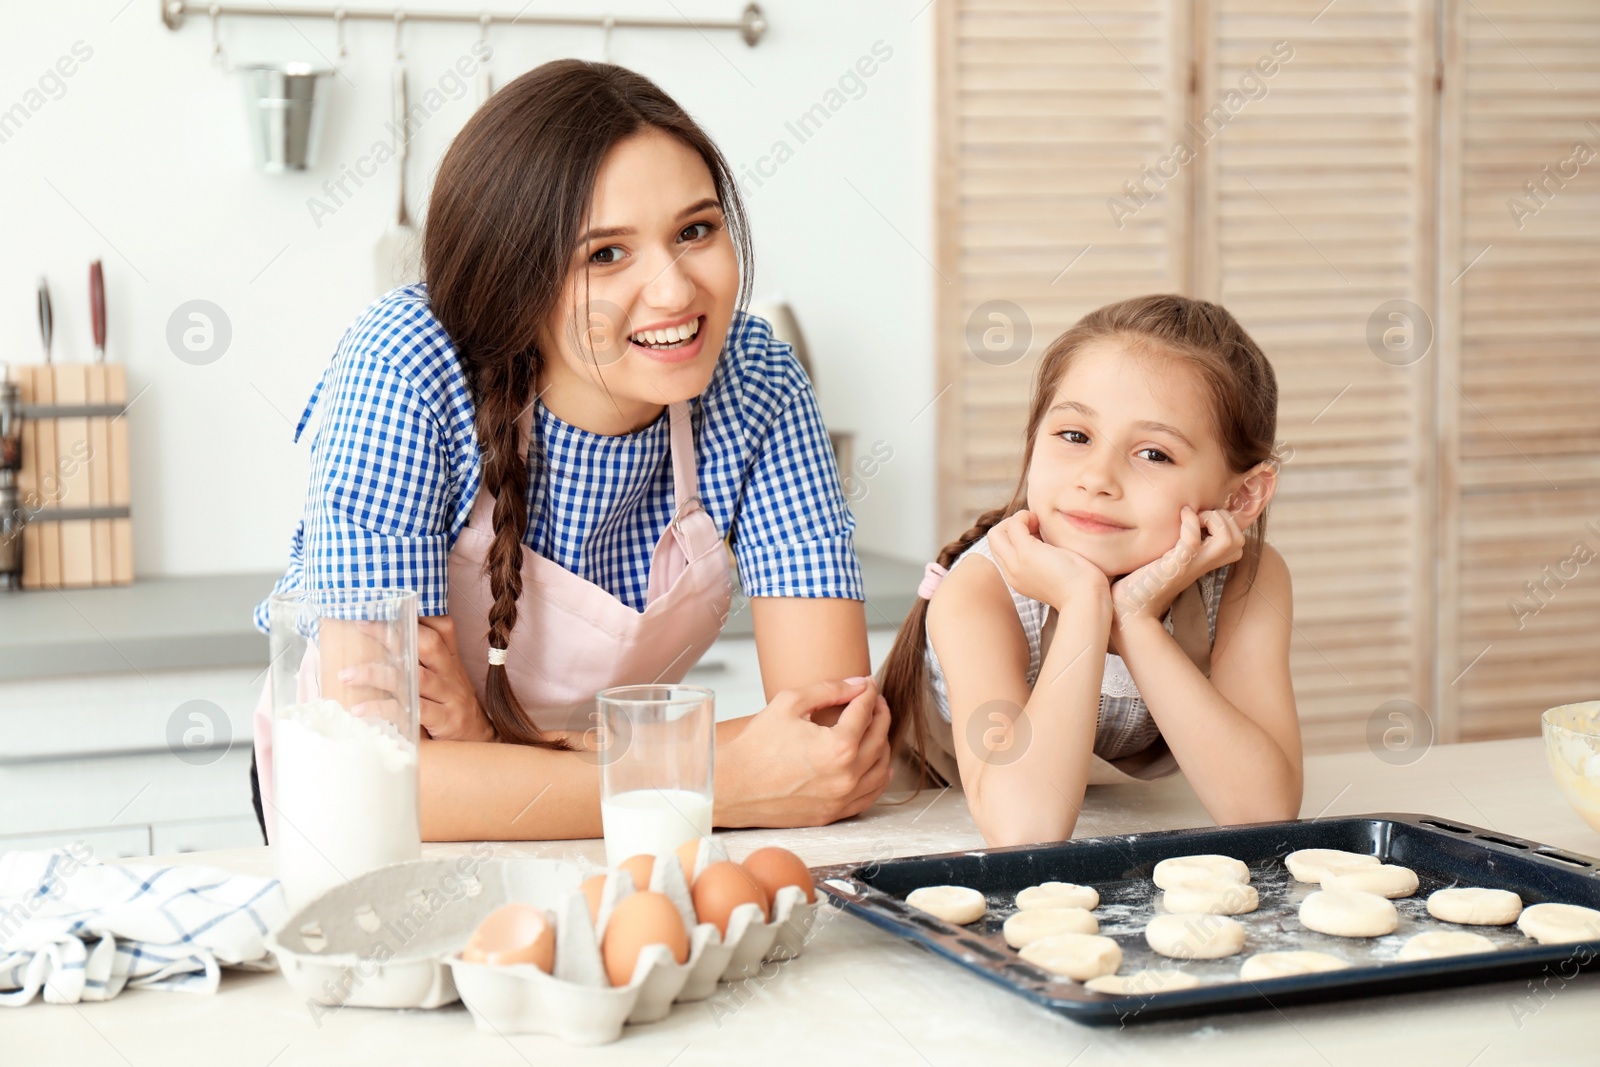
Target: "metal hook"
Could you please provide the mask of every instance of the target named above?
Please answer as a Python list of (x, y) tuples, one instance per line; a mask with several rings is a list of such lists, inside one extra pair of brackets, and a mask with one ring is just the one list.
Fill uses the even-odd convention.
[(337, 56), (340, 60), (348, 57), (348, 52), (344, 34), (346, 14), (345, 9), (339, 8), (333, 12), (333, 18), (335, 23)]
[(393, 17), (395, 27), (394, 50), (394, 57), (397, 62), (404, 59), (402, 41), (404, 24), (406, 16), (403, 11), (396, 10)]
[(612, 34), (615, 24), (615, 17), (607, 15), (603, 23), (603, 40), (602, 53), (603, 61), (611, 63), (611, 42)]
[(210, 24), (212, 51), (212, 62), (226, 71), (227, 63), (220, 38), (220, 5), (213, 3), (208, 8)]

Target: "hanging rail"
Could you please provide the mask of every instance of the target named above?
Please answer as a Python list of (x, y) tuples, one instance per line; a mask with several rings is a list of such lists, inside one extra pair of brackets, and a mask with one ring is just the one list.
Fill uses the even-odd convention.
[(766, 33), (767, 23), (759, 6), (753, 2), (747, 5), (737, 20), (718, 20), (663, 19), (628, 16), (523, 14), (452, 12), (400, 9), (385, 10), (350, 8), (281, 8), (274, 5), (189, 3), (184, 0), (160, 0), (162, 20), (170, 30), (179, 30), (187, 14), (213, 18), (227, 17), (318, 18), (334, 19), (477, 24), (514, 24), (622, 28), (733, 30), (738, 32), (747, 45), (754, 47)]

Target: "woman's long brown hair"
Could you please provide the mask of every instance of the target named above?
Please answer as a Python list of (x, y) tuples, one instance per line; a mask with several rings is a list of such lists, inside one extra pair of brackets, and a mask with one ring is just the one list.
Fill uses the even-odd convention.
[[(517, 418), (531, 402), (546, 359), (538, 346), (542, 328), (557, 311), (577, 262), (578, 244), (603, 159), (617, 142), (648, 129), (664, 131), (698, 153), (712, 176), (741, 268), (740, 308), (746, 305), (752, 272), (748, 228), (731, 170), (714, 143), (684, 110), (648, 78), (619, 66), (568, 59), (543, 64), (504, 86), (473, 114), (441, 160), (429, 205), (423, 241), (423, 272), (430, 309), (451, 338), (475, 406), (475, 424), (482, 463), (481, 491), (494, 494), (494, 539), (486, 564), (493, 599), (489, 612), (488, 645), (507, 649), (522, 592), (522, 544), (530, 518), (528, 457), (517, 447)], [(544, 738), (525, 714), (502, 665), (489, 665), (485, 683), (486, 715), (502, 741), (557, 748), (569, 746)]]
[[(1142, 354), (1175, 359), (1198, 372), (1207, 389), (1213, 423), (1230, 470), (1239, 474), (1274, 458), (1278, 390), (1275, 375), (1264, 353), (1233, 316), (1217, 304), (1164, 293), (1127, 300), (1092, 311), (1051, 343), (1040, 359), (1025, 429), (1022, 466), (1014, 492), (1007, 504), (982, 513), (973, 525), (939, 552), (936, 563), (948, 568), (995, 525), (1026, 506), (1028, 466), (1039, 427), (1075, 356), (1094, 340), (1113, 339)], [(917, 792), (928, 779), (926, 718), (932, 699), (926, 659), (928, 601), (919, 597), (902, 625), (894, 646), (879, 673), (880, 691), (891, 709), (891, 744), (898, 744), (910, 728), (910, 748), (922, 773)], [(1246, 533), (1244, 556), (1230, 573), (1253, 583), (1265, 538), (1265, 510)]]

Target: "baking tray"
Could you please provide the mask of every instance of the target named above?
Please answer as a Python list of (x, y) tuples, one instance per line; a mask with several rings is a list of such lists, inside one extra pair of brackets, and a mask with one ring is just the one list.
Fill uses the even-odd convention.
[[(1434, 920), (1425, 909), (1432, 891), (1456, 885), (1509, 889), (1521, 895), (1525, 905), (1554, 901), (1600, 908), (1600, 860), (1426, 814), (1381, 814), (1133, 834), (813, 868), (816, 884), (845, 910), (1001, 985), (1014, 993), (1083, 1024), (1104, 1026), (1396, 993), (1554, 973), (1564, 977), (1596, 965), (1600, 940), (1542, 946), (1511, 927), (1463, 927)], [(1125, 954), (1119, 973), (1172, 968), (1188, 971), (1204, 983), (1196, 988), (1145, 995), (1098, 994), (1023, 961), (1000, 936), (1004, 919), (1015, 912), (1015, 892), (1048, 879), (1093, 885), (1102, 901), (1093, 914)], [(1219, 960), (1168, 960), (1149, 949), (1142, 932), (1157, 908), (1151, 870), (1163, 858), (1197, 853), (1222, 853), (1247, 862), (1261, 902), (1257, 912), (1235, 916), (1247, 929), (1242, 953)], [(1395, 934), (1369, 939), (1335, 937), (1310, 931), (1297, 923), (1298, 904), (1318, 886), (1295, 882), (1282, 862), (1287, 853), (1304, 848), (1329, 848), (1368, 853), (1416, 871), (1420, 885), (1414, 896), (1394, 900), (1401, 919)], [(1252, 953), (1304, 948), (1329, 952), (1353, 963), (1344, 970), (1252, 982), (1238, 980), (1239, 965)], [(905, 905), (905, 896), (918, 887), (943, 884), (966, 885), (986, 894), (986, 917), (968, 926), (957, 927)], [(1428, 929), (1469, 929), (1497, 943), (1497, 952), (1409, 962), (1394, 959), (1404, 939)]]

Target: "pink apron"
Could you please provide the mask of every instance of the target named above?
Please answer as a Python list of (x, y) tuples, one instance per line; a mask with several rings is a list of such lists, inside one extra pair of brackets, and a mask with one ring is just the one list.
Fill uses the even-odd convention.
[[(533, 724), (547, 735), (590, 729), (594, 694), (614, 685), (680, 681), (719, 635), (728, 613), (732, 591), (728, 554), (723, 539), (699, 499), (693, 433), (687, 401), (668, 406), (676, 511), (653, 552), (644, 611), (636, 611), (605, 590), (522, 545), (522, 591), (516, 623), (507, 644), (506, 668), (513, 688)], [(467, 524), (460, 532), (448, 559), (448, 612), (454, 620), (459, 652), (480, 703), (484, 701), (490, 584), (484, 569), (494, 535), (492, 516), (495, 500), (480, 484)], [(270, 839), (272, 824), (271, 681), (270, 673), (254, 714), (254, 738), (261, 794)], [(317, 653), (311, 645), (300, 670), (300, 701), (316, 697)], [(535, 404), (526, 405), (518, 422), (518, 447), (527, 454)]]

